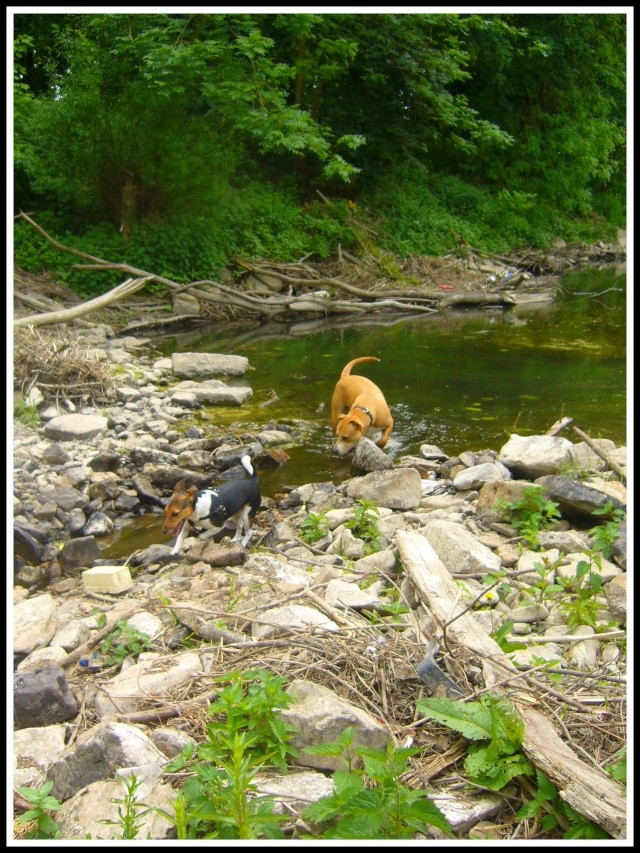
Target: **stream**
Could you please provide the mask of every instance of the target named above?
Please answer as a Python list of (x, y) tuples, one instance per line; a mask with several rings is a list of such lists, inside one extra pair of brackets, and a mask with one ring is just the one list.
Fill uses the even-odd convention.
[[(187, 333), (153, 338), (153, 346), (162, 356), (177, 352), (214, 352), (247, 356), (250, 371), (236, 383), (253, 388), (253, 399), (239, 408), (209, 407), (194, 416), (193, 422), (206, 428), (208, 423), (250, 430), (274, 422), (301, 419), (316, 425), (305, 443), (285, 448), (291, 459), (280, 469), (260, 472), (263, 495), (271, 496), (284, 487), (324, 481), (340, 482), (352, 476), (349, 459), (333, 457), (329, 417), (331, 395), (341, 370), (349, 360), (363, 355), (379, 357), (380, 362), (359, 365), (354, 371), (367, 376), (382, 389), (394, 417), (395, 428), (385, 449), (392, 460), (405, 455), (418, 455), (421, 444), (436, 444), (451, 457), (465, 450), (499, 450), (513, 432), (524, 435), (541, 434), (560, 418), (570, 416), (591, 438), (606, 437), (620, 445), (627, 443), (627, 314), (626, 271), (624, 267), (574, 271), (563, 278), (555, 301), (504, 311), (459, 309), (433, 315), (356, 320), (307, 321), (296, 324), (272, 323), (222, 333), (210, 327)], [(136, 520), (135, 528), (157, 538), (158, 516)], [(572, 441), (578, 440), (569, 427), (563, 434)], [(128, 551), (143, 544), (128, 542)], [(109, 547), (104, 556), (116, 556)]]

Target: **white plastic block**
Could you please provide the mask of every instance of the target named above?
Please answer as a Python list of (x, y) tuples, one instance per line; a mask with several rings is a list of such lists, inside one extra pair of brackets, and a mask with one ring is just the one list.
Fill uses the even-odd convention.
[(87, 591), (98, 593), (107, 593), (116, 594), (124, 591), (128, 589), (134, 584), (129, 570), (126, 566), (99, 566), (83, 571), (82, 576), (84, 586)]

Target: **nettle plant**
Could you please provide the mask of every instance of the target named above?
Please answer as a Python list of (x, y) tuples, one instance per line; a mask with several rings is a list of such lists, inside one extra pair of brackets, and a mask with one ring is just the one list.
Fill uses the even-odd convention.
[(311, 512), (301, 523), (299, 527), (300, 538), (306, 543), (311, 545), (320, 540), (326, 535), (329, 530), (329, 525), (326, 516), (326, 512), (320, 513), (315, 513)]
[(592, 543), (594, 550), (601, 552), (605, 558), (610, 559), (613, 553), (613, 546), (620, 532), (620, 526), (626, 518), (626, 512), (620, 508), (615, 508), (613, 502), (609, 500), (600, 508), (593, 511), (594, 515), (603, 517), (604, 521), (599, 525), (592, 527), (589, 532), (592, 538)]
[[(562, 800), (556, 787), (544, 774), (533, 766), (523, 752), (524, 723), (508, 698), (487, 692), (476, 702), (438, 698), (423, 699), (416, 702), (416, 708), (422, 715), (458, 732), (469, 741), (468, 752), (464, 765), (469, 779), (473, 784), (495, 791), (501, 791), (508, 783), (519, 781), (530, 797), (516, 814), (516, 819), (523, 820), (539, 817), (541, 829), (548, 832), (563, 830), (563, 838), (601, 839), (610, 837), (603, 829), (587, 820)], [(534, 788), (530, 781), (534, 777), (537, 784)]]
[(353, 518), (345, 523), (345, 527), (351, 530), (354, 536), (364, 541), (365, 545), (364, 553), (366, 557), (381, 550), (382, 546), (382, 534), (377, 525), (377, 519), (381, 514), (374, 501), (364, 499), (356, 500), (356, 507)]
[(347, 768), (333, 773), (334, 793), (315, 802), (304, 811), (301, 818), (320, 834), (308, 837), (328, 839), (412, 839), (419, 833), (424, 834), (430, 826), (436, 827), (449, 837), (453, 836), (452, 828), (446, 818), (433, 802), (421, 790), (412, 790), (401, 782), (402, 776), (410, 769), (409, 760), (413, 755), (423, 752), (422, 748), (396, 748), (390, 741), (386, 750), (358, 746), (355, 742), (355, 735), (352, 727), (346, 727), (337, 741), (305, 749), (310, 754), (344, 758)]
[(539, 546), (538, 534), (542, 531), (550, 528), (560, 517), (558, 505), (547, 497), (541, 486), (531, 485), (523, 489), (522, 497), (516, 501), (511, 502), (501, 499), (496, 500), (496, 507), (504, 512), (506, 520), (515, 528), (531, 550), (537, 550)]
[(173, 814), (161, 812), (174, 825), (178, 839), (234, 839), (279, 838), (283, 836), (280, 825), (286, 817), (275, 813), (273, 796), (257, 796), (253, 777), (261, 770), (272, 765), (286, 773), (288, 758), (297, 754), (290, 742), (294, 729), (278, 712), (294, 701), (283, 689), (285, 680), (266, 670), (256, 669), (245, 673), (235, 672), (217, 678), (226, 684), (207, 710), (211, 720), (206, 727), (207, 741), (197, 746), (189, 745), (166, 767), (169, 772), (186, 772), (188, 777), (175, 803)]

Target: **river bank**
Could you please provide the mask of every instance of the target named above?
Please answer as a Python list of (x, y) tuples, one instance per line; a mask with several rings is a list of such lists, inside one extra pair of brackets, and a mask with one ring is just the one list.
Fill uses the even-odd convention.
[[(560, 435), (513, 437), (495, 454), (466, 450), (452, 458), (424, 440), (419, 457), (390, 460), (370, 442), (363, 442), (344, 483), (310, 483), (286, 493), (264, 496), (249, 546), (190, 540), (180, 558), (170, 556), (171, 541), (160, 541), (119, 561), (101, 559), (98, 542), (118, 524), (127, 524), (141, 512), (160, 515), (169, 492), (180, 477), (202, 484), (232, 476), (240, 455), (248, 450), (260, 470), (287, 463), (287, 448), (302, 440), (310, 424), (276, 422), (259, 431), (205, 430), (187, 425), (198, 398), (241, 407), (242, 373), (229, 389), (223, 371), (216, 380), (180, 377), (180, 359), (148, 356), (145, 341), (93, 329), (82, 337), (98, 363), (120, 365), (117, 385), (98, 408), (89, 402), (66, 414), (44, 406), (38, 428), (16, 423), (14, 438), (14, 530), (17, 534), (13, 617), (16, 785), (36, 787), (48, 779), (63, 807), (55, 814), (65, 838), (113, 838), (100, 820), (118, 818), (113, 799), (123, 790), (112, 774), (134, 766), (146, 780), (146, 800), (170, 809), (182, 779), (164, 768), (184, 745), (206, 743), (206, 715), (199, 709), (216, 694), (215, 676), (263, 666), (283, 677), (297, 702), (288, 712), (298, 731), (295, 743), (301, 755), (286, 774), (270, 772), (259, 784), (269, 793), (291, 783), (299, 798), (286, 837), (299, 838), (301, 802), (327, 795), (336, 765), (303, 753), (320, 738), (319, 707), (335, 728), (356, 726), (360, 744), (400, 746), (409, 734), (426, 750), (412, 764), (414, 785), (433, 798), (459, 837), (508, 838), (523, 831), (503, 793), (461, 795), (453, 781), (464, 771), (461, 756), (424, 775), (435, 754), (455, 751), (458, 735), (444, 736), (427, 723), (414, 728), (416, 697), (441, 693), (440, 671), (455, 685), (444, 695), (469, 697), (504, 680), (493, 673), (490, 660), (497, 653), (520, 677), (496, 688), (517, 702), (527, 693), (546, 718), (546, 726), (576, 752), (569, 765), (544, 766), (562, 792), (581, 780), (571, 804), (615, 837), (623, 837), (623, 792), (599, 766), (611, 762), (625, 735), (626, 544), (621, 527), (611, 554), (594, 565), (594, 534), (604, 506), (624, 512), (627, 491), (602, 454), (624, 473), (626, 451), (601, 438), (594, 448)], [(559, 508), (560, 518), (528, 540), (495, 501), (517, 502), (535, 482)], [(105, 657), (123, 635), (122, 622), (143, 631), (144, 651), (128, 648), (117, 663), (106, 666)], [(365, 507), (376, 507), (369, 520), (377, 532), (374, 553), (354, 523)], [(161, 839), (172, 833), (171, 823), (150, 816), (141, 834)], [(106, 563), (106, 592), (87, 586), (83, 573)], [(504, 653), (492, 638), (501, 627), (524, 648)], [(530, 760), (541, 761), (534, 747), (540, 721), (529, 720), (525, 742)], [(587, 596), (582, 563), (602, 580)], [(437, 669), (421, 667), (426, 651), (435, 642)], [(599, 790), (599, 808), (593, 807), (583, 790)], [(114, 575), (125, 588), (108, 586)], [(217, 373), (207, 355), (208, 376)], [(444, 580), (432, 589), (434, 572)], [(309, 541), (309, 526), (321, 535)]]

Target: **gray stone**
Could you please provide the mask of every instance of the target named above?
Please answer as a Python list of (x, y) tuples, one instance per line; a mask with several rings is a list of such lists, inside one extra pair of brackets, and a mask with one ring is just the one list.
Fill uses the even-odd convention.
[(50, 593), (46, 593), (24, 600), (13, 607), (13, 650), (15, 654), (24, 655), (29, 654), (37, 648), (43, 648), (49, 644), (55, 633), (57, 626), (57, 609), (55, 601)]
[(486, 483), (498, 480), (498, 481), (511, 480), (511, 473), (505, 466), (500, 463), (492, 462), (494, 463), (485, 463), (473, 466), (459, 472), (453, 479), (453, 484), (456, 489), (461, 490), (478, 489)]
[(349, 480), (346, 487), (346, 494), (355, 500), (373, 500), (377, 506), (403, 510), (416, 508), (420, 503), (422, 496), (420, 474), (414, 469), (406, 468), (386, 471), (377, 471)]
[(101, 552), (93, 535), (89, 535), (69, 540), (64, 544), (58, 555), (58, 559), (63, 569), (70, 572), (90, 567), (95, 561), (101, 559)]
[(449, 571), (459, 573), (463, 572), (468, 573), (496, 571), (501, 568), (501, 559), (488, 548), (480, 543), (472, 534), (461, 525), (447, 521), (438, 520), (427, 523), (423, 531), (425, 536), (442, 562)]
[(353, 454), (352, 461), (352, 471), (356, 473), (378, 471), (393, 468), (393, 463), (383, 450), (378, 447), (374, 442), (364, 436), (358, 443)]
[(550, 474), (556, 474), (569, 460), (569, 454), (573, 444), (566, 439), (559, 436), (553, 436), (541, 435), (524, 437), (514, 433), (506, 444), (500, 449), (498, 460), (513, 472), (517, 478), (523, 476), (530, 479)]
[(44, 431), (47, 436), (57, 441), (86, 440), (96, 437), (107, 429), (107, 419), (98, 415), (70, 414), (55, 417), (45, 425)]
[(376, 749), (385, 749), (387, 744), (391, 739), (389, 732), (368, 713), (343, 699), (329, 689), (318, 684), (300, 680), (293, 680), (285, 691), (296, 700), (292, 706), (282, 711), (282, 716), (296, 728), (297, 732), (292, 741), (299, 754), (295, 761), (306, 766), (328, 770), (346, 769), (347, 764), (342, 756), (317, 756), (305, 752), (305, 747), (330, 743), (338, 740), (345, 728), (350, 727), (354, 730), (354, 743), (358, 746), (367, 746)]
[(139, 727), (119, 722), (103, 722), (92, 728), (79, 737), (76, 745), (49, 768), (47, 775), (48, 780), (53, 782), (51, 794), (61, 801), (66, 800), (93, 782), (109, 779), (117, 769), (151, 763), (163, 767), (167, 762), (166, 758)]
[(249, 364), (248, 359), (242, 356), (210, 353), (183, 353), (172, 353), (172, 366), (173, 372), (177, 377), (190, 378), (218, 376), (241, 376), (247, 372)]
[(36, 670), (17, 673), (14, 677), (13, 693), (14, 727), (21, 728), (47, 726), (62, 722), (75, 717), (79, 709), (77, 701), (70, 689), (63, 669), (59, 666), (49, 665)]
[(594, 510), (603, 508), (607, 502), (611, 501), (615, 509), (626, 509), (626, 504), (614, 497), (608, 495), (602, 491), (560, 476), (547, 475), (536, 479), (535, 484), (543, 487), (549, 498), (558, 504), (563, 517), (578, 519), (589, 519), (596, 523), (600, 523), (601, 519), (593, 514)]

